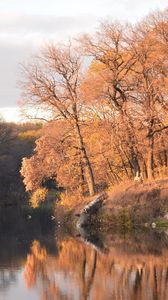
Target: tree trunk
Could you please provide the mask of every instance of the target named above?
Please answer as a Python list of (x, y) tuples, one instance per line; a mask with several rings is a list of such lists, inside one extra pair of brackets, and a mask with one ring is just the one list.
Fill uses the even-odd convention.
[(98, 212), (102, 207), (104, 200), (107, 199), (107, 195), (106, 193), (102, 193), (102, 194), (88, 204), (81, 210), (79, 219), (77, 223), (77, 228), (88, 227), (86, 226), (91, 226), (92, 216), (97, 214)]
[(144, 159), (143, 166), (143, 176), (146, 178), (148, 178), (147, 167), (145, 160)]
[(166, 168), (168, 165), (167, 151), (165, 148), (164, 153), (164, 164)]
[(124, 125), (125, 123), (126, 134), (126, 138), (128, 142), (127, 147), (128, 145), (129, 158), (129, 162), (133, 176), (137, 176), (136, 175), (140, 176), (141, 170), (140, 171), (140, 166), (138, 156), (137, 144), (137, 140), (135, 135), (134, 128), (132, 121), (127, 113), (126, 109), (124, 107), (124, 109), (122, 112), (122, 121)]
[(80, 128), (77, 117), (75, 120), (75, 126), (77, 133), (78, 138), (81, 152), (82, 154), (85, 167), (85, 174), (87, 183), (90, 196), (93, 196), (95, 193), (95, 186), (94, 177), (90, 161), (88, 157), (84, 143), (83, 138), (81, 134)]
[(80, 173), (80, 177), (79, 190), (82, 195), (84, 192), (84, 180), (85, 182), (84, 174), (83, 165), (81, 157), (81, 154), (79, 160)]
[(148, 179), (151, 180), (154, 178), (154, 157), (153, 153), (154, 147), (154, 140), (153, 136), (149, 136), (148, 139), (148, 145), (147, 160), (146, 164), (147, 168)]

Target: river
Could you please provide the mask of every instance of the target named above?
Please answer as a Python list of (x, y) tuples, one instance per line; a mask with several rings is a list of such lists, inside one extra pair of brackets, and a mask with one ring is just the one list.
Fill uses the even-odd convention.
[(154, 230), (141, 231), (137, 231), (129, 233), (123, 231), (118, 233), (114, 231), (105, 234), (98, 232), (91, 233), (87, 231), (68, 233), (60, 227), (55, 225), (50, 215), (37, 217), (36, 215), (30, 217), (25, 213), (21, 217), (19, 213), (11, 209), (10, 214), (1, 213), (0, 226), (0, 300), (34, 300), (38, 299), (45, 300), (133, 300), (168, 300), (168, 239), (166, 233), (160, 233)]

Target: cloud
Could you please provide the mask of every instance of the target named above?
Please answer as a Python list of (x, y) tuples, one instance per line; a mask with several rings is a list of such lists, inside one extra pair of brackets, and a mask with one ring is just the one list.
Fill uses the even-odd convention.
[(5, 33), (10, 34), (23, 34), (34, 33), (51, 34), (59, 32), (60, 33), (67, 31), (69, 32), (78, 31), (82, 28), (84, 29), (89, 28), (94, 24), (97, 19), (95, 15), (81, 15), (72, 17), (70, 16), (59, 16), (41, 15), (11, 14), (0, 14), (0, 35)]
[(19, 63), (29, 59), (32, 54), (36, 53), (43, 44), (49, 40), (62, 41), (82, 31), (86, 31), (94, 27), (97, 19), (93, 16), (67, 17), (57, 17), (33, 15), (34, 16), (12, 14), (0, 15), (0, 64), (1, 68), (0, 77), (0, 107), (3, 107), (16, 105), (20, 96), (20, 93), (17, 87), (17, 83), (19, 80)]
[[(151, 9), (155, 9), (158, 7), (163, 8), (167, 5), (158, 0), (142, 0), (139, 2), (131, 0), (87, 0), (83, 1), (71, 0), (62, 0), (57, 3), (57, 1), (53, 0), (48, 5), (46, 0), (36, 1), (32, 0), (24, 3), (20, 0), (12, 0), (12, 2), (8, 0), (3, 1), (3, 6), (0, 2), (0, 7), (7, 10), (7, 13), (0, 11), (0, 64), (1, 68), (0, 75), (0, 107), (15, 106), (20, 96), (20, 92), (17, 88), (17, 83), (19, 79), (19, 63), (29, 59), (32, 54), (37, 52), (40, 47), (48, 41), (64, 41), (70, 37), (83, 32), (93, 32), (101, 19), (107, 17), (113, 20), (117, 19), (122, 20), (130, 20), (135, 21), (148, 13)], [(35, 14), (37, 12), (40, 14)]]
[(23, 44), (15, 41), (2, 39), (0, 37), (0, 64), (1, 68), (0, 75), (0, 107), (11, 106), (16, 105), (17, 102), (19, 97), (19, 91), (17, 88), (17, 82), (19, 79), (19, 63), (20, 63), (28, 58), (31, 54), (34, 49), (35, 52), (35, 45), (34, 47), (30, 45), (30, 42), (28, 43)]
[(4, 108), (0, 108), (0, 118), (2, 117), (5, 121), (10, 122), (17, 122), (24, 121), (21, 116), (19, 111), (18, 107), (6, 107)]

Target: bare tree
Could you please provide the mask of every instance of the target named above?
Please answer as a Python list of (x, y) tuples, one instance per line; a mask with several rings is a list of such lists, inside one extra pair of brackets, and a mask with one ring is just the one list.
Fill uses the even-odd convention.
[(77, 146), (80, 150), (83, 162), (86, 179), (90, 195), (93, 195), (95, 191), (95, 186), (93, 172), (90, 160), (87, 152), (81, 129), (82, 120), (81, 122), (81, 113), (83, 102), (80, 93), (80, 84), (82, 76), (81, 72), (82, 64), (80, 55), (73, 50), (71, 44), (64, 46), (59, 46), (51, 45), (47, 46), (42, 50), (41, 55), (38, 56), (33, 63), (23, 68), (23, 70), (25, 81), (22, 81), (23, 95), (27, 107), (36, 108), (50, 113), (55, 120), (66, 119), (73, 129), (77, 140)]

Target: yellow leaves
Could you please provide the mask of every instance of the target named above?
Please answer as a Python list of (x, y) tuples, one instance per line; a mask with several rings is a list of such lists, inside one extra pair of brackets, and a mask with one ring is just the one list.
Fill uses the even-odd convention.
[(40, 138), (40, 131), (38, 130), (29, 130), (19, 133), (19, 138), (23, 140), (34, 140), (38, 138), (39, 136)]
[(25, 185), (26, 189), (26, 191), (31, 191), (36, 189), (41, 185), (43, 177), (42, 160), (38, 157), (35, 155), (30, 158), (24, 158), (22, 161), (22, 167), (20, 172), (23, 177), (24, 177), (23, 181)]
[(37, 208), (41, 202), (44, 202), (46, 198), (48, 191), (46, 188), (38, 188), (36, 191), (35, 190), (31, 196), (30, 200), (29, 200), (31, 205), (33, 208)]
[(91, 73), (96, 73), (94, 74), (99, 73), (106, 69), (106, 66), (102, 63), (98, 61), (94, 60), (93, 60), (89, 68), (88, 72)]
[(73, 210), (74, 208), (78, 208), (79, 210), (80, 206), (82, 208), (85, 204), (86, 199), (84, 199), (84, 198), (77, 190), (74, 194), (70, 194), (62, 193), (60, 196), (60, 200), (57, 205), (57, 210), (59, 206), (60, 206), (64, 208), (64, 210), (69, 211)]
[(106, 72), (107, 74), (106, 68), (103, 64), (94, 60), (91, 64), (82, 82), (80, 87), (81, 93), (83, 97), (85, 103), (93, 102), (99, 100), (99, 98), (103, 96), (103, 87), (105, 84), (105, 79), (107, 76)]

